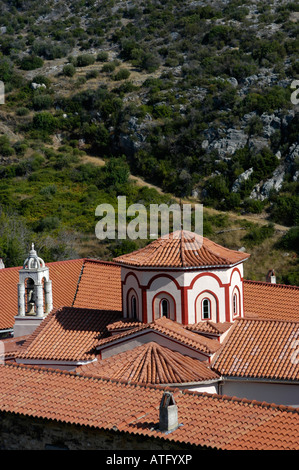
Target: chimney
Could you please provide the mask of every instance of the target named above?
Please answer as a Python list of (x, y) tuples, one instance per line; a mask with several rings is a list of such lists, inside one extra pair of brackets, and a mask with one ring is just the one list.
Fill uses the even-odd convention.
[(268, 271), (266, 278), (266, 282), (273, 283), (271, 284), (276, 284), (276, 278), (275, 273), (273, 269), (272, 269)]
[(4, 263), (2, 258), (0, 258), (0, 269), (4, 269), (5, 267)]
[(159, 424), (159, 429), (165, 432), (169, 432), (173, 431), (178, 428), (178, 412), (177, 407), (174, 400), (173, 394), (169, 392), (164, 392), (160, 403)]

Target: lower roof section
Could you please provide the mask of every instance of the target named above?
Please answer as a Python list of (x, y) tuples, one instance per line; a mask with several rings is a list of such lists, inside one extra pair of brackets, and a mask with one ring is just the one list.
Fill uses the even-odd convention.
[[(63, 423), (72, 424), (90, 428), (120, 432), (130, 435), (150, 436), (157, 439), (165, 440), (171, 443), (183, 443), (196, 446), (227, 450), (299, 450), (299, 411), (294, 408), (216, 395), (212, 395), (150, 385), (130, 384), (124, 381), (107, 380), (81, 376), (72, 373), (15, 365), (0, 365), (0, 411), (6, 412)], [(159, 430), (159, 407), (164, 391), (171, 391), (178, 410), (179, 427), (169, 434)]]
[(97, 377), (127, 380), (129, 382), (156, 384), (181, 384), (214, 380), (219, 379), (218, 375), (209, 368), (207, 363), (172, 350), (152, 341), (144, 344), (102, 360), (99, 360), (77, 368), (79, 374), (85, 374)]
[(245, 317), (249, 318), (251, 317), (263, 319), (272, 319), (290, 321), (299, 321), (299, 287), (295, 286), (276, 284), (265, 282), (245, 280), (243, 281), (244, 291), (244, 307)]

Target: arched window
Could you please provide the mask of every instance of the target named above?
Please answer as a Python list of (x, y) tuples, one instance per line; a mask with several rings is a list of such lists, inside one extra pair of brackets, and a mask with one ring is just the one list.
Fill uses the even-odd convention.
[(210, 319), (211, 313), (211, 303), (209, 299), (205, 298), (202, 302), (202, 317), (204, 320), (209, 319)]
[(26, 315), (35, 315), (36, 305), (35, 307), (36, 301), (36, 296), (34, 282), (31, 278), (28, 278), (26, 282), (26, 305), (27, 303), (26, 310)]
[(136, 297), (133, 295), (131, 298), (131, 316), (133, 319), (137, 319), (137, 306)]
[(169, 316), (169, 303), (167, 299), (162, 299), (161, 304), (161, 314), (162, 318), (164, 316), (168, 318)]
[(152, 300), (153, 316), (154, 319), (165, 317), (171, 320), (176, 320), (176, 304), (175, 300), (172, 295), (167, 292), (162, 291), (157, 293)]
[(234, 317), (238, 316), (241, 314), (240, 305), (240, 293), (238, 288), (236, 286), (235, 288), (232, 295), (232, 312)]
[(237, 295), (238, 294), (234, 293), (233, 298), (233, 314), (236, 315), (237, 315), (238, 311), (238, 308)]

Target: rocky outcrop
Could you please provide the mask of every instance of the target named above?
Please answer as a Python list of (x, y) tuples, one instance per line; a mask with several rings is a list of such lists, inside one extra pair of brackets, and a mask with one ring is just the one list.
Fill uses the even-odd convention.
[(234, 183), (231, 190), (233, 191), (231, 192), (238, 192), (243, 182), (249, 179), (253, 172), (254, 171), (252, 167), (241, 174), (239, 176)]
[(281, 189), (285, 176), (286, 172), (285, 171), (285, 165), (283, 164), (277, 167), (273, 173), (272, 177), (267, 180), (266, 182), (262, 182), (255, 186), (253, 190), (250, 195), (250, 199), (255, 199), (263, 201), (268, 198), (273, 190), (278, 191)]
[(248, 135), (241, 129), (230, 128), (226, 130), (222, 130), (223, 137), (219, 138), (213, 138), (212, 133), (206, 133), (207, 137), (209, 137), (202, 142), (202, 148), (207, 151), (211, 151), (216, 150), (220, 158), (224, 158), (233, 154), (236, 150), (244, 147), (247, 143), (248, 139)]

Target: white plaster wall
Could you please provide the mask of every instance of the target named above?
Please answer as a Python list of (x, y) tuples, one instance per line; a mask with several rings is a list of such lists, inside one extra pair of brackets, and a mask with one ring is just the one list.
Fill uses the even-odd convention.
[(218, 382), (214, 382), (216, 383), (208, 384), (200, 384), (190, 385), (186, 386), (187, 390), (203, 393), (216, 394), (218, 394)]
[(242, 381), (235, 381), (225, 380), (221, 387), (221, 394), (231, 396), (235, 396), (239, 398), (246, 398), (250, 400), (264, 401), (268, 403), (274, 403), (278, 405), (299, 406), (299, 385), (285, 384), (287, 383), (255, 382), (250, 380)]
[[(189, 319), (188, 324), (196, 323), (195, 306), (195, 301), (199, 294), (205, 291), (211, 291), (218, 299), (219, 321), (225, 321), (225, 288), (220, 286), (218, 281), (207, 272), (207, 273), (195, 281), (193, 288), (188, 290), (188, 311)], [(198, 273), (196, 273), (191, 277), (189, 274), (189, 286)], [(200, 318), (200, 315), (197, 316)]]
[(129, 316), (129, 312), (127, 310), (128, 305), (127, 300), (127, 296), (130, 289), (134, 289), (137, 295), (138, 311), (139, 320), (142, 321), (142, 292), (135, 277), (129, 272), (131, 271), (127, 271), (128, 276), (127, 276), (125, 285), (124, 283), (123, 286), (123, 295), (122, 299), (123, 305), (123, 311), (125, 319)]
[(230, 299), (230, 311), (231, 315), (230, 318), (232, 322), (234, 320), (233, 309), (233, 293), (235, 289), (235, 287), (237, 287), (240, 294), (240, 316), (244, 317), (243, 300), (243, 284), (242, 280), (243, 276), (243, 266), (242, 264), (238, 266), (238, 271), (236, 270), (232, 270), (231, 283), (229, 291)]
[(138, 285), (143, 286), (150, 286), (147, 290), (147, 313), (149, 322), (153, 321), (153, 299), (160, 291), (166, 291), (174, 297), (176, 304), (176, 321), (182, 322), (181, 295), (181, 290), (176, 286), (183, 287), (189, 287), (197, 276), (201, 275), (194, 283), (192, 289), (187, 289), (188, 313), (188, 323), (192, 324), (196, 322), (195, 309), (195, 301), (199, 294), (204, 291), (211, 291), (218, 300), (218, 318), (220, 322), (226, 322), (226, 308), (225, 289), (224, 285), (230, 285), (229, 289), (230, 321), (233, 321), (233, 311), (232, 298), (233, 290), (237, 286), (240, 293), (240, 313), (243, 317), (243, 288), (242, 284), (243, 270), (243, 262), (234, 267), (223, 269), (187, 271), (164, 270), (138, 269), (123, 267), (121, 271), (122, 280), (127, 280), (123, 286), (123, 310), (127, 315), (127, 293), (130, 288), (134, 288), (138, 296), (140, 321), (142, 318), (142, 292)]
[(181, 296), (181, 291), (177, 288), (176, 284), (172, 280), (165, 276), (161, 275), (152, 282), (150, 288), (147, 292), (147, 304), (148, 320), (149, 322), (153, 321), (154, 317), (153, 306), (153, 300), (157, 294), (164, 291), (168, 293), (173, 297), (176, 307), (176, 321), (180, 323), (182, 322)]

